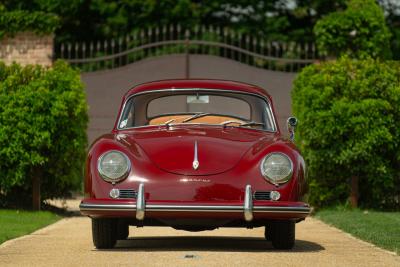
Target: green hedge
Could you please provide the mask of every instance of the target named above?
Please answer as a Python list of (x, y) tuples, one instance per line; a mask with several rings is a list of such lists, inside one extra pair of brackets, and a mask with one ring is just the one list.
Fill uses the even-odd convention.
[(293, 108), (294, 114), (299, 118), (298, 136), (297, 143), (302, 151), (308, 166), (310, 186), (310, 202), (317, 207), (346, 202), (350, 192), (350, 179), (354, 176), (359, 177), (360, 203), (363, 207), (390, 208), (399, 209), (400, 187), (400, 69), (398, 62), (384, 62), (372, 59), (364, 60), (352, 60), (348, 58), (341, 59), (307, 67), (297, 76), (292, 93)]
[(71, 189), (80, 189), (87, 144), (86, 130), (88, 121), (87, 106), (84, 90), (79, 73), (69, 67), (66, 63), (59, 61), (50, 69), (39, 66), (30, 66), (22, 67), (16, 64), (9, 66), (0, 63), (0, 186), (0, 198), (4, 204), (15, 196), (19, 198), (18, 202), (30, 203), (32, 176), (36, 169), (41, 173), (42, 185), (42, 198), (48, 198), (66, 195)]
[(359, 58), (363, 59), (368, 57), (379, 58), (391, 58), (390, 45), (390, 39), (391, 35), (385, 21), (384, 13), (380, 6), (373, 0), (349, 0), (347, 9), (343, 11), (333, 12), (319, 20), (314, 27), (314, 31), (318, 48), (320, 53), (332, 57), (337, 57), (343, 55), (348, 55), (355, 58)]
[(60, 22), (58, 17), (56, 15), (39, 11), (33, 12), (21, 10), (11, 11), (5, 11), (3, 7), (0, 6), (0, 39), (7, 35), (13, 36), (15, 34), (19, 32), (30, 31), (39, 34), (49, 34), (54, 32), (58, 27)]

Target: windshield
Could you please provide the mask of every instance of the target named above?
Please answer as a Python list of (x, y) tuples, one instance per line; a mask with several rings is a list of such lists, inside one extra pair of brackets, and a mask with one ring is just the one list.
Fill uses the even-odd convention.
[(119, 129), (123, 129), (142, 126), (153, 125), (197, 124), (220, 125), (224, 127), (232, 126), (235, 127), (249, 127), (271, 131), (275, 131), (272, 112), (269, 105), (263, 98), (248, 94), (219, 91), (211, 91), (195, 89), (190, 89), (183, 91), (166, 91), (151, 92), (134, 96), (128, 99), (124, 107), (118, 126)]

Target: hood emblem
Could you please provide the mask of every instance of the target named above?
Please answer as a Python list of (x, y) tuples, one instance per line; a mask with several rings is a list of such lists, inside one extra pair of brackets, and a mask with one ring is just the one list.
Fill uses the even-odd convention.
[(199, 168), (198, 153), (198, 148), (197, 141), (195, 141), (194, 152), (194, 159), (192, 165), (193, 169), (196, 170)]

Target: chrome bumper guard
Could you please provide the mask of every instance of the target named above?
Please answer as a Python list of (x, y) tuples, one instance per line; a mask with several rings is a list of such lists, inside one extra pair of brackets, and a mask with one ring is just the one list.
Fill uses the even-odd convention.
[(245, 221), (249, 222), (253, 220), (253, 212), (262, 213), (287, 213), (310, 214), (310, 207), (306, 206), (303, 207), (299, 206), (292, 207), (280, 206), (253, 206), (252, 190), (250, 185), (246, 185), (245, 192), (244, 202), (243, 206), (235, 205), (230, 206), (226, 205), (171, 205), (156, 205), (152, 204), (146, 205), (145, 198), (144, 184), (140, 183), (138, 190), (136, 204), (99, 204), (81, 203), (79, 207), (81, 211), (136, 211), (136, 220), (144, 220), (146, 211), (168, 211), (175, 212), (179, 211), (190, 212), (243, 212)]
[(136, 203), (136, 219), (139, 220), (144, 220), (145, 216), (145, 211), (146, 207), (145, 200), (144, 185), (145, 184), (141, 183), (138, 190)]

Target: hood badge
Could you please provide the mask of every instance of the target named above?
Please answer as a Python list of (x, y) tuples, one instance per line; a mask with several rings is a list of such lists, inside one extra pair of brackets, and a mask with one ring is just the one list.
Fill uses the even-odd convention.
[(199, 168), (198, 153), (198, 148), (197, 141), (195, 141), (194, 152), (194, 159), (192, 165), (193, 169), (196, 170)]

